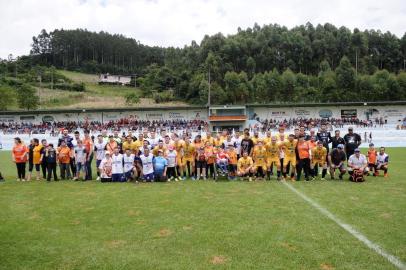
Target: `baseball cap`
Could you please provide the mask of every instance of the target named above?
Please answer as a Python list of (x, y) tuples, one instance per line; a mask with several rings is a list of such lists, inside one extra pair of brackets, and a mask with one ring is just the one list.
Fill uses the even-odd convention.
[(360, 150), (361, 149), (357, 148), (353, 151), (356, 152), (360, 152)]
[(336, 147), (342, 149), (344, 148), (344, 145), (342, 144), (340, 144)]
[(374, 146), (374, 144), (372, 143), (370, 143), (369, 146), (370, 147)]
[(349, 127), (348, 130), (353, 130), (353, 127)]

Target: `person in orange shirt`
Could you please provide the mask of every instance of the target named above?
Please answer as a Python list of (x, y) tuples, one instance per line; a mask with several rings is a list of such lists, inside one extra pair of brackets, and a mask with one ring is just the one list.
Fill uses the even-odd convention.
[(14, 138), (14, 145), (12, 149), (12, 159), (15, 164), (16, 164), (17, 170), (17, 174), (18, 176), (17, 181), (25, 181), (26, 165), (27, 159), (28, 161), (28, 147), (23, 143), (19, 137)]
[(84, 133), (84, 137), (83, 142), (82, 142), (85, 148), (86, 153), (85, 168), (85, 180), (92, 180), (92, 162), (94, 155), (94, 143), (91, 137), (90, 136), (90, 132), (87, 130), (85, 130)]
[[(111, 153), (113, 153), (115, 148), (119, 147), (118, 146), (117, 142), (115, 141), (113, 136), (111, 135), (109, 135), (109, 140), (106, 145), (106, 150), (110, 152)], [(139, 137), (141, 138), (141, 134), (142, 135), (141, 133)], [(141, 144), (140, 148), (142, 146)], [(136, 142), (138, 142), (137, 140)], [(143, 140), (142, 141), (143, 143)]]
[[(36, 137), (33, 140), (34, 145), (33, 146), (33, 165), (35, 169), (36, 173), (36, 180), (41, 180), (40, 173), (41, 166), (43, 154), (43, 146)], [(28, 179), (29, 181), (31, 178), (32, 170), (29, 170)]]
[(297, 175), (296, 180), (299, 181), (301, 176), (302, 170), (304, 171), (305, 179), (307, 181), (309, 181), (310, 167), (310, 151), (311, 149), (308, 141), (305, 141), (305, 137), (301, 134), (298, 141), (297, 146), (298, 155), (299, 159), (297, 171)]
[(374, 147), (374, 144), (370, 142), (369, 147), (367, 154), (368, 166), (371, 172), (373, 172), (375, 175), (377, 171), (377, 169), (376, 171), (377, 165), (377, 157), (378, 153)]
[(60, 147), (57, 148), (57, 157), (60, 167), (60, 175), (63, 180), (72, 178), (71, 177), (70, 170), (70, 162), (73, 149), (71, 149), (67, 146), (66, 141), (61, 141)]

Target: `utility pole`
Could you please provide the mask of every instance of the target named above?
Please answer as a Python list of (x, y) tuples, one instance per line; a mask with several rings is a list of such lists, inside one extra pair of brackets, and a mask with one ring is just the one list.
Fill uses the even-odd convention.
[(41, 96), (42, 80), (42, 76), (40, 72), (39, 79), (39, 84), (40, 82), (38, 92), (39, 102), (39, 106), (41, 110)]
[(210, 70), (210, 65), (208, 68), (208, 105), (210, 108), (211, 104), (211, 85)]
[(355, 62), (356, 66), (355, 72), (356, 70), (356, 75), (357, 77), (358, 65), (358, 47), (356, 50), (356, 64)]

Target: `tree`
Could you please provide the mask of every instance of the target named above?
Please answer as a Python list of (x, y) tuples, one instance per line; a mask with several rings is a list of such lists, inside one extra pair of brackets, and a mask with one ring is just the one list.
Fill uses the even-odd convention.
[(8, 109), (10, 105), (14, 103), (15, 96), (14, 93), (13, 89), (11, 87), (3, 85), (0, 84), (0, 97), (1, 95), (0, 104), (0, 111), (3, 111)]
[(28, 110), (33, 110), (37, 108), (39, 104), (39, 98), (36, 94), (36, 92), (34, 88), (28, 85), (24, 84), (17, 89), (17, 101), (20, 108)]
[(282, 78), (283, 88), (282, 97), (286, 100), (284, 101), (290, 102), (292, 101), (296, 84), (296, 77), (294, 73), (289, 69), (288, 69), (282, 73)]
[(354, 89), (355, 81), (355, 76), (356, 78), (354, 67), (353, 69), (349, 60), (345, 55), (341, 60), (339, 65), (335, 71), (336, 73), (336, 79), (338, 88), (340, 88), (344, 90), (352, 90)]

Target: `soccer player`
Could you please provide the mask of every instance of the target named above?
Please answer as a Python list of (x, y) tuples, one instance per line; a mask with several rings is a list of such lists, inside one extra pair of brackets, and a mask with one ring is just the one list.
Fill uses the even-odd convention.
[(205, 151), (206, 161), (207, 162), (206, 173), (208, 178), (211, 176), (213, 180), (216, 180), (217, 178), (216, 166), (215, 164), (217, 156), (217, 149), (211, 145), (209, 141), (207, 141), (206, 144), (204, 151)]
[(246, 129), (244, 133), (244, 137), (241, 141), (241, 150), (240, 155), (242, 156), (244, 152), (247, 152), (250, 157), (251, 155), (254, 147), (254, 143), (252, 139), (250, 137), (249, 130)]
[(311, 167), (310, 165), (311, 170), (311, 174), (313, 179), (318, 175), (318, 170), (320, 166), (322, 169), (322, 175), (321, 180), (325, 180), (325, 176), (327, 172), (327, 158), (328, 152), (322, 141), (317, 141), (317, 146), (311, 149)]
[(327, 132), (327, 127), (325, 123), (322, 123), (319, 131), (317, 134), (316, 139), (317, 137), (317, 141), (321, 141), (323, 145), (323, 147), (325, 147), (327, 151), (327, 154), (329, 151), (329, 143), (331, 143), (332, 137), (331, 138), (331, 134), (328, 130)]
[(236, 176), (237, 170), (237, 164), (238, 162), (237, 153), (233, 144), (229, 144), (227, 149), (226, 152), (226, 153), (228, 160), (228, 180), (234, 180)]
[(124, 172), (124, 176), (125, 180), (129, 182), (133, 180), (134, 180), (134, 175), (136, 173), (136, 169), (134, 167), (134, 162), (135, 156), (132, 152), (132, 149), (130, 148), (126, 148), (125, 153), (123, 156)]
[(367, 153), (368, 167), (371, 173), (372, 171), (374, 175), (375, 175), (377, 171), (376, 169), (377, 167), (377, 156), (378, 154), (375, 148), (373, 143), (371, 143), (370, 142), (368, 151)]
[(159, 155), (159, 150), (161, 150), (164, 154), (165, 155), (167, 151), (167, 149), (164, 145), (163, 141), (161, 140), (159, 140), (158, 143), (159, 144), (154, 147), (156, 148), (153, 148), (153, 154), (155, 157)]
[[(94, 144), (94, 150), (96, 154), (96, 168), (99, 168), (101, 162), (104, 158), (105, 154), (106, 143), (101, 134), (100, 133), (97, 137), (97, 140)], [(101, 181), (100, 170), (97, 170), (97, 176), (98, 174), (97, 181)]]
[(361, 139), (360, 135), (353, 132), (353, 128), (349, 126), (348, 130), (348, 134), (344, 135), (345, 147), (346, 154), (348, 159), (353, 155), (355, 151), (354, 150), (358, 148), (361, 143)]
[(268, 175), (270, 181), (270, 173), (272, 170), (273, 166), (276, 166), (277, 170), (277, 180), (281, 180), (281, 169), (280, 156), (281, 148), (280, 143), (277, 142), (277, 138), (276, 136), (272, 136), (270, 141), (266, 146), (267, 153), (266, 155), (267, 159)]
[(366, 156), (360, 153), (360, 149), (356, 148), (355, 150), (354, 148), (354, 154), (349, 157), (348, 162), (348, 171), (350, 175), (350, 181), (352, 178), (354, 173), (354, 169), (355, 170), (362, 172), (363, 172), (364, 176), (366, 174), (368, 174), (369, 170), (367, 165), (368, 165)]
[[(112, 173), (113, 161), (111, 157), (111, 155), (109, 151), (107, 151), (105, 152), (105, 156), (102, 160), (98, 168), (100, 172), (101, 180), (101, 182), (111, 182), (112, 180)], [(105, 142), (106, 142), (104, 139), (102, 140)]]
[(124, 171), (123, 164), (123, 156), (120, 152), (120, 148), (118, 147), (116, 147), (111, 158), (112, 158), (112, 182), (124, 182), (125, 180), (125, 178), (123, 176)]
[(173, 180), (176, 181), (181, 180), (179, 179), (178, 178), (178, 173), (176, 169), (178, 160), (177, 153), (176, 149), (175, 151), (175, 146), (171, 145), (170, 145), (166, 154), (166, 157), (168, 161), (167, 170), (167, 178), (169, 182)]
[(164, 153), (162, 149), (158, 150), (158, 156), (153, 159), (154, 171), (154, 175), (155, 181), (162, 182), (166, 181), (166, 177), (168, 162), (166, 158), (164, 157)]
[(248, 154), (248, 152), (243, 152), (243, 156), (238, 160), (237, 167), (237, 174), (242, 180), (245, 178), (250, 177), (248, 178), (251, 183), (252, 180), (252, 176), (251, 178), (252, 172), (251, 170), (253, 166), (253, 161), (251, 157)]
[(19, 137), (14, 138), (14, 145), (12, 149), (12, 158), (13, 162), (15, 162), (17, 169), (17, 174), (18, 176), (17, 181), (25, 181), (26, 167), (26, 163), (28, 159), (28, 154), (29, 150), (27, 146), (23, 143)]
[(295, 173), (296, 167), (296, 152), (297, 140), (295, 139), (293, 134), (290, 134), (287, 141), (283, 142), (282, 146), (283, 146), (284, 155), (283, 164), (283, 175), (286, 180), (287, 176), (287, 172), (288, 166), (291, 170), (290, 180), (294, 180)]
[(340, 173), (339, 175), (339, 179), (342, 180), (344, 175), (346, 171), (345, 167), (346, 155), (344, 151), (344, 146), (343, 144), (339, 144), (335, 149), (334, 147), (328, 156), (330, 167), (330, 175), (332, 180), (335, 179), (335, 170), (338, 169)]
[(383, 170), (384, 172), (384, 177), (387, 178), (388, 176), (388, 169), (389, 155), (385, 153), (385, 147), (380, 147), (380, 150), (378, 155), (377, 156), (377, 162), (376, 171), (374, 175), (377, 176), (379, 175), (379, 170)]
[(154, 170), (153, 163), (154, 157), (148, 148), (144, 150), (144, 152), (140, 157), (142, 165), (142, 168), (143, 182), (154, 182)]
[(194, 173), (195, 159), (196, 151), (195, 147), (191, 142), (189, 137), (185, 137), (185, 144), (183, 148), (183, 153), (182, 164), (184, 176), (183, 174), (183, 181), (184, 179), (185, 181), (187, 173), (190, 178), (194, 179)]
[(311, 146), (310, 141), (305, 141), (305, 135), (301, 134), (299, 137), (297, 144), (297, 152), (299, 159), (297, 166), (297, 175), (296, 180), (300, 182), (301, 173), (303, 169), (304, 172), (306, 182), (307, 181), (309, 181), (310, 171), (310, 154)]
[(252, 170), (253, 173), (255, 178), (258, 177), (262, 179), (264, 178), (267, 171), (266, 155), (267, 153), (266, 149), (263, 144), (263, 141), (258, 139), (257, 144), (254, 148), (252, 157), (254, 162)]

